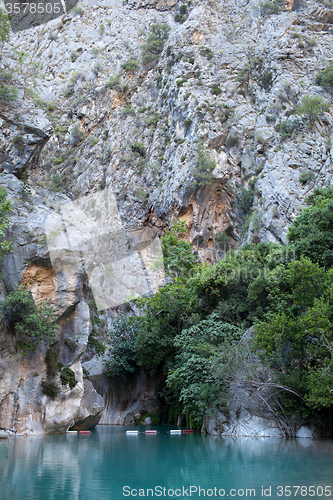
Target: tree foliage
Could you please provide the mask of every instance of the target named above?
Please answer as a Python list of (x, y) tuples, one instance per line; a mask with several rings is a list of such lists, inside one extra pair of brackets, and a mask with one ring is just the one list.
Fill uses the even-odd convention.
[(310, 259), (324, 267), (329, 268), (333, 266), (333, 188), (328, 188), (323, 190), (316, 190), (312, 196), (308, 197), (307, 202), (309, 206), (302, 211), (292, 224), (288, 233), (288, 238), (294, 249), (298, 259), (302, 255), (309, 257)]
[(316, 80), (316, 84), (321, 86), (324, 88), (332, 88), (333, 86), (333, 62), (329, 62), (331, 63), (323, 70), (317, 75)]
[(135, 344), (137, 336), (137, 328), (140, 318), (133, 317), (129, 317), (122, 313), (117, 318), (113, 325), (112, 330), (108, 334), (108, 343), (110, 347), (110, 357), (106, 362), (107, 369), (106, 372), (110, 377), (119, 376), (126, 377), (130, 374), (133, 374), (138, 368), (138, 359), (135, 348)]
[(2, 43), (6, 42), (9, 38), (10, 29), (10, 25), (6, 11), (2, 8), (0, 6), (0, 42)]
[(158, 61), (159, 57), (163, 50), (164, 45), (169, 35), (170, 27), (165, 23), (160, 24), (152, 24), (150, 28), (150, 32), (146, 42), (142, 49), (142, 61), (144, 65), (150, 64), (154, 64)]
[(178, 278), (179, 277), (186, 278), (195, 270), (197, 262), (197, 255), (193, 253), (192, 246), (191, 244), (181, 240), (187, 232), (185, 222), (182, 221), (174, 223), (171, 227), (171, 229), (166, 231), (165, 236), (162, 237), (162, 244), (164, 264), (165, 272), (170, 276)]
[(9, 217), (11, 210), (12, 205), (11, 201), (7, 199), (7, 192), (5, 188), (1, 186), (0, 189), (0, 247), (0, 255), (3, 255), (8, 252), (11, 248), (11, 243), (2, 239), (5, 237), (5, 231), (8, 226), (9, 222)]
[(310, 126), (313, 126), (314, 122), (320, 118), (322, 114), (328, 110), (330, 106), (328, 102), (321, 98), (317, 96), (305, 96), (302, 101), (302, 103), (297, 109), (297, 113), (304, 116), (309, 122)]
[(30, 292), (22, 287), (24, 286), (18, 286), (13, 292), (9, 293), (3, 302), (0, 306), (0, 318), (10, 332), (18, 338), (14, 346), (24, 355), (34, 352), (38, 344), (53, 342), (56, 338), (56, 314), (52, 306), (46, 300), (37, 306)]
[[(227, 323), (222, 322), (216, 313), (212, 313), (207, 320), (203, 320), (196, 325), (182, 331), (175, 339), (175, 345), (178, 353), (175, 358), (174, 366), (169, 371), (166, 384), (172, 390), (174, 395), (183, 406), (183, 411), (189, 420), (196, 423), (200, 428), (204, 416), (208, 409), (218, 404), (228, 388), (228, 383), (233, 369), (231, 361), (242, 333), (240, 329)], [(223, 377), (221, 374), (223, 368)]]

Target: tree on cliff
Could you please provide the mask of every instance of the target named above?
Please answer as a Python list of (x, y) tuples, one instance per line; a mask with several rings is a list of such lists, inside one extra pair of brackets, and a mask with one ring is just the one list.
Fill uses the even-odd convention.
[(4, 9), (0, 7), (0, 43), (1, 41), (0, 49), (2, 44), (3, 43), (9, 39), (10, 25), (8, 18), (8, 16)]
[(0, 318), (9, 333), (15, 335), (17, 339), (15, 345), (16, 349), (25, 355), (35, 351), (38, 344), (51, 342), (56, 339), (56, 314), (52, 306), (46, 300), (37, 305), (36, 304), (29, 290), (24, 289), (22, 285), (11, 291), (0, 306)]

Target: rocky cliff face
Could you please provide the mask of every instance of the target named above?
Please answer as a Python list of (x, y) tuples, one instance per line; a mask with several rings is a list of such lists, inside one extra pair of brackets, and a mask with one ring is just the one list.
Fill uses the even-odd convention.
[[(331, 95), (315, 84), (315, 77), (330, 61), (333, 41), (330, 30), (333, 22), (333, 11), (313, 1), (288, 2), (278, 13), (253, 1), (194, 1), (180, 12), (181, 2), (173, 0), (99, 0), (83, 2), (81, 7), (46, 25), (14, 35), (5, 46), (1, 65), (13, 73), (12, 83), (18, 88), (18, 101), (0, 103), (0, 183), (7, 189), (14, 206), (7, 238), (13, 239), (13, 250), (2, 262), (3, 293), (10, 291), (18, 282), (28, 284), (36, 300), (50, 298), (58, 313), (60, 329), (56, 346), (61, 362), (75, 371), (79, 384), (72, 390), (64, 389), (54, 403), (41, 394), (40, 383), (46, 376), (45, 354), (42, 350), (24, 359), (15, 352), (11, 339), (1, 338), (1, 361), (0, 426), (31, 433), (61, 431), (86, 419), (98, 420), (103, 404), (98, 394), (91, 403), (92, 386), (83, 379), (81, 363), (91, 329), (87, 293), (87, 277), (83, 269), (52, 265), (45, 232), (45, 221), (72, 200), (107, 189), (114, 194), (122, 226), (131, 230), (145, 226), (155, 227), (160, 234), (176, 217), (186, 222), (189, 237), (204, 262), (215, 262), (223, 252), (218, 235), (232, 225), (230, 245), (235, 247), (242, 241), (266, 241), (285, 242), (288, 227), (297, 214), (305, 198), (312, 190), (332, 183), (332, 117), (329, 109), (311, 127), (304, 117), (293, 114), (306, 95), (318, 96), (330, 103)], [(169, 23), (170, 32), (155, 66), (142, 65), (141, 56), (152, 23)], [(102, 422), (123, 422), (133, 399), (115, 396), (116, 411), (109, 390), (101, 387), (107, 406)], [(251, 190), (254, 196), (252, 213), (244, 227), (244, 193)], [(208, 157), (215, 161), (206, 178), (202, 175)], [(135, 389), (139, 396), (151, 390), (147, 388)], [(281, 122), (287, 134), (281, 136)], [(136, 63), (128, 69), (127, 61)]]

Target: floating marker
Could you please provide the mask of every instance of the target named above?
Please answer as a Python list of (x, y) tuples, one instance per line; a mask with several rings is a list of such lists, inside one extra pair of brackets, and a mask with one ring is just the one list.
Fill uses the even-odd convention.
[(147, 430), (146, 429), (145, 434), (151, 435), (155, 435), (157, 434), (157, 430)]
[(191, 429), (185, 429), (187, 430), (183, 430), (183, 434), (186, 434), (193, 433), (193, 430)]
[(127, 430), (126, 433), (128, 435), (136, 435), (140, 432), (137, 430)]
[(174, 430), (170, 430), (170, 434), (176, 435), (180, 435), (182, 434), (182, 430), (178, 430), (172, 429)]
[(92, 434), (91, 433), (91, 431), (79, 431), (79, 434), (88, 435)]
[(77, 434), (77, 431), (73, 431), (70, 430), (66, 431), (66, 434)]

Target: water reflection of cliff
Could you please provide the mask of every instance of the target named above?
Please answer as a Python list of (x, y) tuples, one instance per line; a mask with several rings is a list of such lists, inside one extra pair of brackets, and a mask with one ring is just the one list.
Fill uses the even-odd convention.
[(162, 427), (159, 436), (146, 436), (142, 434), (131, 437), (126, 436), (124, 427), (102, 426), (89, 436), (61, 435), (8, 440), (8, 447), (0, 446), (0, 498), (6, 500), (106, 500), (122, 498), (122, 489), (126, 484), (132, 488), (153, 488), (158, 485), (168, 488), (178, 488), (194, 485), (206, 488), (216, 487), (223, 488), (259, 488), (263, 485), (308, 484), (318, 485), (326, 484), (331, 472), (331, 460), (333, 445), (331, 441), (292, 440), (249, 438), (219, 438), (197, 434), (185, 436), (169, 436)]

